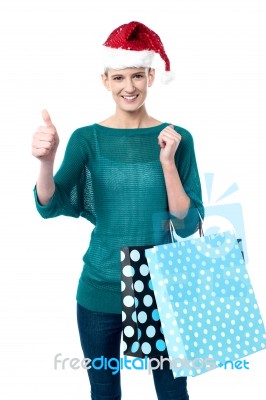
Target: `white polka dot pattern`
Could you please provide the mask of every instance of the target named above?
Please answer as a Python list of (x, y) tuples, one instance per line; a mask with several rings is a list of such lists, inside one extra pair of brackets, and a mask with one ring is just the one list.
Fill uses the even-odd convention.
[[(149, 262), (149, 267), (159, 313), (168, 352), (171, 359), (186, 357), (187, 360), (212, 358), (216, 364), (214, 368), (228, 360), (234, 361), (261, 350), (265, 349), (266, 336), (265, 329), (238, 242), (233, 232), (229, 231), (222, 233), (158, 246), (145, 250), (145, 254)], [(204, 363), (199, 367), (192, 366), (181, 368), (180, 366), (172, 368), (174, 376), (193, 376), (210, 370)]]
[(125, 247), (121, 249), (121, 283), (122, 305), (123, 341), (123, 354), (141, 358), (150, 357), (168, 356), (158, 311), (151, 280), (150, 274), (145, 255), (145, 249), (154, 247), (149, 246)]

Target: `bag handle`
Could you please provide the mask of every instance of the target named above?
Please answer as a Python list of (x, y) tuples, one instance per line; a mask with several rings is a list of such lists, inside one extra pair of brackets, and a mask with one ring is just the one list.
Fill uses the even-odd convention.
[[(203, 227), (203, 220), (200, 213), (198, 209), (197, 209), (199, 217), (198, 229), (200, 237), (204, 236)], [(173, 235), (173, 232), (178, 236), (176, 233), (174, 226), (171, 220), (171, 218), (169, 222), (170, 228), (171, 238), (173, 243), (175, 243)]]

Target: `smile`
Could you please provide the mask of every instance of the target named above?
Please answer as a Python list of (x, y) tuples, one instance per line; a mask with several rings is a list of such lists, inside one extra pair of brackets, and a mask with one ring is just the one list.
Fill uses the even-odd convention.
[(131, 101), (130, 102), (135, 100), (138, 96), (139, 95), (136, 95), (132, 96), (123, 96), (121, 97), (127, 101)]

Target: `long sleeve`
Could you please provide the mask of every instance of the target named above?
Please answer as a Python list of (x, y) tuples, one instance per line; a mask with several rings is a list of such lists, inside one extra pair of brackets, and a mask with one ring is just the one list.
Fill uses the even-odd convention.
[(36, 207), (40, 215), (44, 218), (51, 218), (63, 215), (77, 218), (82, 215), (94, 224), (96, 220), (93, 207), (93, 195), (92, 184), (88, 164), (88, 147), (85, 139), (80, 129), (73, 132), (68, 142), (62, 163), (54, 177), (55, 187), (54, 194), (47, 205), (41, 205), (38, 200), (36, 184), (34, 188), (34, 195)]
[(175, 228), (177, 234), (182, 237), (186, 237), (196, 232), (199, 226), (200, 218), (204, 219), (204, 208), (202, 200), (202, 196), (201, 185), (197, 165), (194, 147), (194, 143), (192, 135), (187, 130), (177, 127), (174, 128), (182, 135), (182, 139), (178, 148), (175, 154), (175, 160), (177, 169), (183, 186), (186, 193), (190, 198), (190, 207), (186, 216), (182, 221), (169, 212), (171, 220)]

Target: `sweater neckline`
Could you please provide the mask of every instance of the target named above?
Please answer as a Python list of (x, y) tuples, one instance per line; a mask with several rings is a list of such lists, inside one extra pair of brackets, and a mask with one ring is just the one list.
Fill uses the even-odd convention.
[(95, 123), (94, 125), (96, 128), (106, 132), (115, 133), (119, 132), (122, 133), (147, 133), (151, 133), (156, 131), (159, 129), (163, 129), (168, 125), (170, 125), (166, 122), (161, 123), (161, 124), (149, 127), (135, 128), (116, 128), (108, 127)]

